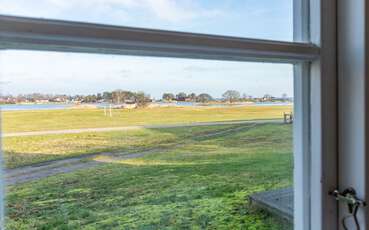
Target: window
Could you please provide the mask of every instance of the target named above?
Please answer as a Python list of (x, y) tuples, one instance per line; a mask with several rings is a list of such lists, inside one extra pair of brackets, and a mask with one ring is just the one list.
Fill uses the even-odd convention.
[[(310, 229), (313, 225), (319, 229), (329, 229), (337, 223), (334, 210), (337, 205), (326, 195), (331, 188), (336, 186), (336, 176), (332, 169), (325, 167), (329, 164), (335, 165), (336, 159), (335, 151), (337, 146), (335, 135), (336, 130), (335, 95), (335, 63), (335, 35), (334, 26), (327, 26), (327, 22), (334, 22), (334, 1), (320, 1), (316, 0), (306, 1), (294, 1), (294, 40), (300, 42), (289, 42), (248, 39), (163, 31), (118, 27), (80, 23), (1, 16), (0, 31), (1, 46), (5, 49), (19, 49), (112, 54), (199, 59), (206, 59), (228, 61), (248, 61), (289, 63), (294, 65), (294, 201), (294, 225), (299, 228)], [(327, 9), (325, 14), (320, 13), (321, 9)], [(277, 37), (276, 39), (289, 40)], [(313, 170), (310, 165), (315, 165)]]
[(174, 0), (161, 0), (157, 1), (149, 0), (141, 0), (137, 1), (127, 0), (120, 1), (110, 0), (102, 0), (79, 1), (75, 0), (67, 1), (52, 0), (32, 1), (19, 0), (15, 1), (9, 0), (0, 0), (1, 5), (0, 14), (34, 17), (106, 24), (113, 25), (177, 31), (211, 34), (266, 39), (293, 41), (293, 25), (292, 21), (293, 13), (293, 1), (289, 0), (261, 1), (250, 0), (244, 1), (235, 0), (225, 1), (220, 0), (212, 1)]
[[(7, 228), (55, 228), (66, 226), (70, 228), (93, 227), (98, 229), (123, 228), (207, 228), (223, 226), (284, 229), (290, 228), (293, 220), (293, 169), (292, 130), (293, 90), (293, 66), (289, 64), (278, 64), (162, 58), (43, 52), (8, 51), (2, 54), (4, 68), (1, 75), (4, 82), (2, 99), (8, 103), (2, 106), (3, 136), (3, 147), (7, 172)], [(262, 210), (267, 207), (272, 211), (270, 202), (278, 207), (273, 214)], [(283, 202), (276, 202), (281, 194), (285, 196)], [(43, 213), (25, 211), (25, 207)]]

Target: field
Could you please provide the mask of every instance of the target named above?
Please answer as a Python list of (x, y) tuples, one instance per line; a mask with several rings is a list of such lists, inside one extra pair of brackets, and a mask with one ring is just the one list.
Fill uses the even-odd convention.
[[(7, 187), (7, 229), (289, 229), (288, 225), (268, 213), (250, 206), (248, 196), (252, 193), (291, 186), (293, 162), (292, 155), (292, 126), (283, 124), (250, 124), (217, 125), (152, 129), (142, 128), (134, 130), (107, 132), (89, 132), (74, 134), (64, 134), (10, 137), (5, 137), (3, 141), (8, 168), (16, 168), (25, 165), (84, 155), (86, 162), (99, 162), (96, 167), (60, 174), (29, 182)], [(8, 112), (3, 115), (3, 126), (7, 132), (13, 132), (138, 125), (258, 119), (281, 119), (283, 112), (291, 111), (289, 107), (279, 107), (198, 109), (190, 108), (163, 108), (135, 110), (127, 112), (115, 112), (114, 118), (107, 118), (94, 110), (63, 110), (63, 116), (57, 121), (59, 111)], [(149, 154), (127, 159), (121, 156), (149, 150)], [(18, 120), (26, 117), (30, 121), (26, 124)], [(109, 152), (113, 155), (98, 155), (103, 152)], [(37, 121), (40, 117), (45, 118), (45, 122)]]
[(155, 148), (163, 148), (176, 142), (190, 138), (195, 138), (204, 133), (226, 129), (233, 127), (228, 125), (223, 125), (219, 126), (212, 126), (169, 129), (143, 129), (114, 132), (89, 132), (77, 134), (65, 134), (12, 137), (4, 138), (5, 161), (8, 168), (13, 168), (42, 162), (103, 152), (117, 153), (124, 154)]
[[(117, 127), (138, 125), (181, 124), (205, 122), (233, 121), (273, 119), (281, 119), (284, 112), (292, 111), (290, 106), (249, 106), (245, 107), (217, 108), (184, 107), (178, 108), (173, 107), (129, 110), (113, 110), (114, 117), (105, 117), (102, 109), (77, 109), (4, 112), (2, 113), (4, 133), (10, 133), (34, 131), (79, 129), (88, 128)], [(110, 152), (139, 150), (157, 145), (164, 145), (173, 138), (188, 138), (178, 135), (174, 136), (156, 129), (139, 129), (139, 130), (112, 132), (87, 132), (76, 134), (63, 134), (24, 136), (7, 137), (3, 139), (6, 165), (10, 168), (48, 161), (101, 152)], [(195, 132), (207, 131), (204, 129), (217, 129), (214, 127), (190, 127)]]
[(155, 124), (172, 124), (198, 122), (225, 121), (264, 119), (282, 119), (283, 113), (291, 111), (291, 106), (246, 106), (242, 107), (221, 108), (195, 107), (168, 107), (130, 110), (113, 110), (113, 117), (105, 117), (102, 109), (77, 109), (53, 110), (2, 112), (3, 126), (4, 133), (16, 132), (69, 129), (109, 127)]

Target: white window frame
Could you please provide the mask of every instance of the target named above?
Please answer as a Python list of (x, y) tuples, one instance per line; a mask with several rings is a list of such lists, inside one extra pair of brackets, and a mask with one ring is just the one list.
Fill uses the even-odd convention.
[(312, 230), (337, 229), (337, 203), (329, 196), (327, 192), (337, 187), (337, 116), (336, 31), (336, 0), (294, 0), (294, 42), (286, 42), (189, 33), (154, 30), (86, 23), (7, 16), (0, 16), (0, 49), (36, 50), (130, 55), (222, 60), (288, 63), (295, 64), (294, 71), (295, 108), (294, 143), (295, 162), (294, 169), (294, 194), (295, 198), (294, 223), (295, 229)]
[(328, 229), (338, 229), (338, 217), (337, 202), (328, 194), (337, 187), (338, 178), (337, 169), (338, 160), (337, 147), (337, 133), (338, 129), (337, 122), (338, 115), (337, 110), (337, 33), (336, 29), (337, 5), (337, 0), (310, 0), (309, 10), (310, 24), (310, 41), (320, 47), (320, 58), (312, 62), (310, 68), (310, 133), (311, 150), (310, 151), (310, 206), (310, 224), (311, 229), (323, 230)]
[(320, 48), (320, 57), (308, 63), (301, 63), (294, 66), (295, 114), (296, 120), (294, 128), (295, 135), (294, 146), (294, 202), (295, 206), (294, 219), (294, 229), (313, 230), (337, 229), (338, 225), (337, 212), (337, 202), (328, 195), (329, 191), (333, 191), (337, 186), (337, 85), (336, 44), (337, 40), (336, 31), (336, 0), (299, 0), (294, 2), (294, 40), (308, 42), (314, 44)]
[[(347, 188), (351, 187), (356, 190), (358, 198), (369, 202), (369, 113), (369, 6), (368, 1), (364, 0), (347, 1), (343, 0), (338, 0), (338, 8), (337, 13), (339, 16), (337, 21), (338, 35), (338, 47), (339, 51), (338, 60), (338, 79), (339, 83), (338, 104), (338, 109), (339, 119), (338, 123), (339, 131), (339, 141), (338, 150), (339, 154), (338, 171), (338, 187), (341, 191)], [(369, 229), (369, 217), (368, 208), (361, 208), (358, 213), (358, 219), (361, 225), (361, 230), (365, 230)], [(339, 204), (339, 220), (348, 214), (348, 210), (344, 203)], [(353, 221), (349, 219), (347, 226), (351, 229), (355, 229)]]

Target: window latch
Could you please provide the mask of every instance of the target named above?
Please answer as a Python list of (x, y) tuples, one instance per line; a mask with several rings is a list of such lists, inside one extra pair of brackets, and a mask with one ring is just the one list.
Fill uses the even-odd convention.
[(334, 196), (337, 201), (346, 203), (348, 209), (349, 215), (345, 216), (342, 220), (342, 225), (345, 230), (349, 230), (348, 229), (346, 225), (346, 221), (347, 219), (352, 217), (354, 220), (357, 230), (360, 230), (360, 226), (357, 217), (357, 212), (359, 208), (360, 207), (364, 207), (366, 206), (366, 202), (358, 198), (357, 197), (355, 189), (351, 188), (346, 188), (343, 192), (339, 192), (339, 190), (335, 190), (329, 193), (330, 195)]

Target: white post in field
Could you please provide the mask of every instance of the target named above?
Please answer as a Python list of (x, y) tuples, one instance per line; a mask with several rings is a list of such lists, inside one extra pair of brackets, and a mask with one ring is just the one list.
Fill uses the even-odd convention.
[(112, 117), (112, 105), (110, 103), (110, 117)]
[(104, 116), (107, 116), (107, 109), (105, 105), (104, 108)]

